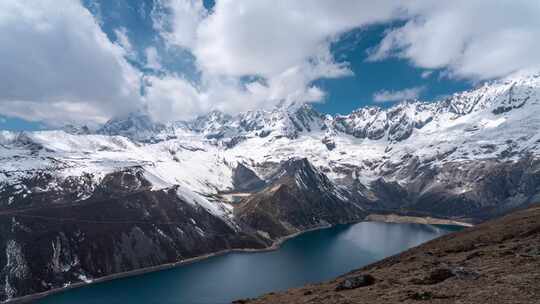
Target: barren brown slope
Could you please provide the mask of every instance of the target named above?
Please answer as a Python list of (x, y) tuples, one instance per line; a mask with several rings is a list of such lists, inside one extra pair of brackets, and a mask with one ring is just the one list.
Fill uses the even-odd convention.
[[(283, 293), (269, 294), (257, 299), (236, 301), (239, 303), (326, 303), (442, 303), (540, 303), (540, 205), (535, 205), (525, 210), (518, 211), (498, 219), (442, 237), (397, 255), (352, 272), (329, 282), (292, 289)], [(354, 285), (368, 285), (361, 288)]]

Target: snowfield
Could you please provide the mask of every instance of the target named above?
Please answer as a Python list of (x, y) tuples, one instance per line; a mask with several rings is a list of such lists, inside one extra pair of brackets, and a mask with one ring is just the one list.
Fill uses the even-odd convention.
[(294, 157), (305, 157), (334, 181), (346, 179), (358, 180), (368, 188), (371, 181), (383, 175), (400, 182), (399, 176), (385, 174), (390, 169), (403, 164), (405, 159), (415, 157), (436, 167), (444, 163), (486, 159), (516, 160), (526, 155), (539, 155), (540, 149), (540, 75), (511, 78), (488, 84), (469, 92), (461, 93), (435, 103), (423, 103), (419, 101), (405, 101), (386, 110), (372, 107), (360, 109), (348, 115), (331, 116), (319, 114), (307, 105), (282, 106), (270, 111), (253, 111), (233, 116), (215, 112), (191, 122), (177, 122), (166, 125), (152, 124), (146, 116), (139, 114), (128, 117), (121, 121), (115, 120), (92, 134), (78, 134), (59, 130), (53, 131), (19, 132), (0, 131), (0, 187), (17, 184), (20, 179), (41, 172), (51, 173), (59, 180), (89, 174), (96, 185), (108, 173), (132, 167), (141, 168), (146, 178), (156, 190), (176, 186), (179, 196), (220, 216), (230, 215), (231, 209), (226, 197), (219, 194), (234, 190), (232, 179), (234, 170), (239, 162), (252, 169), (264, 179), (276, 165)]

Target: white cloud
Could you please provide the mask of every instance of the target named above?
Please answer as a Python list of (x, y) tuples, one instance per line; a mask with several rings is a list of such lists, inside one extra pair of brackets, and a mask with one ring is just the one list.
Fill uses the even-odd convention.
[(127, 52), (118, 45), (111, 42), (101, 30), (93, 16), (78, 1), (66, 0), (21, 1), (15, 0), (2, 0), (0, 4), (0, 67), (0, 114), (21, 117), (32, 121), (45, 120), (51, 124), (61, 124), (67, 122), (102, 122), (113, 115), (123, 114), (140, 106), (139, 89), (139, 72), (123, 59)]
[(117, 40), (117, 43), (125, 50), (127, 58), (135, 59), (136, 57), (136, 53), (129, 39), (127, 29), (123, 27), (114, 30), (115, 35)]
[(322, 100), (325, 93), (318, 87), (306, 84), (306, 78), (302, 75), (306, 72), (299, 68), (292, 68), (277, 76), (266, 81), (258, 80), (244, 83), (236, 77), (208, 77), (203, 79), (199, 86), (177, 75), (153, 76), (146, 77), (147, 84), (145, 98), (151, 116), (158, 121), (169, 121), (190, 119), (213, 110), (218, 110), (229, 113), (236, 113), (250, 109), (269, 108), (281, 102), (289, 103), (296, 102), (316, 102)]
[(433, 73), (433, 71), (431, 70), (426, 70), (428, 71), (423, 71), (421, 74), (421, 78), (426, 79), (430, 77)]
[(104, 24), (102, 10), (100, 3), (96, 0), (90, 0), (87, 2), (88, 8), (98, 23), (98, 24), (102, 25)]
[[(251, 0), (235, 1), (226, 0), (217, 2), (213, 13), (203, 20), (197, 30), (197, 40), (193, 51), (202, 68), (213, 73), (239, 76), (246, 75), (256, 75), (268, 77), (281, 73), (287, 69), (301, 64), (310, 58), (318, 56), (319, 52), (328, 48), (330, 41), (338, 35), (354, 28), (368, 24), (387, 20), (394, 16), (396, 6), (394, 1), (379, 1), (368, 4), (362, 1), (348, 0), (329, 2), (325, 0), (295, 1)], [(334, 64), (331, 60), (324, 64)]]
[(192, 118), (192, 116), (204, 113), (207, 109), (199, 92), (194, 85), (182, 78), (177, 76), (166, 76), (162, 77), (152, 76), (144, 78), (147, 84), (145, 97), (150, 115), (157, 120), (166, 121), (172, 121)]
[[(137, 47), (129, 41), (128, 29), (120, 27), (114, 31), (116, 43), (111, 42), (101, 29), (97, 19), (76, 0), (50, 0), (34, 1), (2, 0), (0, 4), (0, 95), (0, 114), (60, 124), (67, 122), (102, 122), (110, 117), (145, 107), (159, 120), (185, 119), (215, 109), (232, 113), (257, 108), (270, 107), (281, 102), (321, 102), (326, 93), (312, 82), (317, 79), (342, 77), (353, 74), (346, 63), (338, 63), (330, 51), (330, 44), (351, 29), (398, 19), (403, 21), (402, 25), (388, 31), (379, 46), (370, 53), (370, 60), (382, 60), (391, 56), (409, 59), (413, 65), (427, 70), (421, 76), (430, 77), (432, 69), (439, 74), (476, 80), (501, 77), (516, 71), (540, 66), (540, 2), (525, 0), (504, 1), (458, 0), (450, 2), (427, 0), (336, 1), (318, 0), (218, 0), (210, 13), (198, 0), (155, 0), (151, 15), (154, 27), (165, 41), (165, 49), (178, 48), (193, 55), (199, 78), (196, 83), (176, 74), (166, 72), (155, 46), (145, 46), (138, 53), (143, 66), (159, 71), (160, 76), (146, 76), (145, 96), (140, 96), (141, 73), (124, 58), (137, 59)], [(423, 88), (416, 87), (400, 91), (380, 91), (373, 96), (377, 103), (417, 97)], [(92, 10), (100, 14), (98, 2), (91, 1)]]
[(411, 87), (413, 88), (402, 89), (404, 90), (390, 91), (384, 90), (377, 92), (373, 94), (373, 101), (377, 103), (393, 102), (413, 99), (417, 99), (421, 93), (425, 88), (423, 87)]
[(158, 70), (162, 69), (162, 65), (161, 65), (159, 56), (156, 48), (154, 47), (149, 47), (145, 49), (146, 61), (146, 67), (151, 69)]
[[(336, 63), (329, 49), (331, 43), (341, 34), (357, 27), (389, 20), (396, 16), (397, 1), (389, 0), (375, 2), (368, 4), (360, 1), (348, 0), (330, 3), (324, 0), (299, 1), (243, 0), (234, 1), (226, 0), (217, 1), (211, 14), (202, 7), (201, 3), (190, 0), (163, 0), (158, 2), (153, 14), (154, 24), (170, 46), (175, 46), (191, 50), (203, 79), (194, 90), (189, 89), (187, 101), (182, 101), (174, 90), (166, 90), (176, 97), (166, 98), (156, 92), (162, 98), (154, 98), (165, 102), (164, 108), (173, 104), (191, 104), (194, 96), (198, 94), (202, 107), (169, 107), (170, 111), (179, 110), (178, 116), (185, 115), (187, 108), (197, 112), (203, 109), (217, 109), (232, 113), (256, 108), (269, 107), (281, 102), (320, 102), (326, 95), (321, 89), (311, 84), (315, 79), (342, 77), (352, 73), (346, 64)], [(174, 83), (172, 75), (159, 79), (153, 79), (154, 83), (164, 81), (168, 87)], [(245, 76), (254, 76), (258, 80), (247, 82), (240, 80)], [(186, 84), (183, 79), (178, 79), (178, 83), (184, 90)], [(154, 91), (161, 86), (154, 86)]]
[(202, 1), (198, 0), (155, 0), (152, 12), (153, 26), (163, 37), (167, 43), (185, 48), (192, 48), (196, 41), (196, 32), (199, 25), (207, 14), (207, 12), (203, 5)]
[(389, 31), (376, 50), (371, 55), (371, 60), (380, 60), (390, 56), (395, 56), (408, 59), (415, 65), (422, 68), (435, 69), (446, 68), (449, 76), (477, 80), (503, 77), (521, 69), (540, 66), (540, 18), (540, 2), (527, 0), (503, 1), (462, 0), (446, 1), (417, 0), (405, 2), (408, 20), (404, 25)]

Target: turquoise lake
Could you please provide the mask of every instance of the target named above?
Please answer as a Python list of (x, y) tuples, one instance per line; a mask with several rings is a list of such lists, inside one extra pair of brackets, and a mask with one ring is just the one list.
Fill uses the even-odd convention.
[(89, 303), (126, 304), (150, 303), (161, 304), (212, 304), (229, 303), (233, 300), (261, 295), (265, 293), (301, 286), (310, 283), (328, 280), (352, 270), (400, 252), (445, 234), (462, 229), (459, 227), (416, 224), (401, 224), (370, 222), (363, 222), (355, 224), (338, 226), (306, 233), (285, 242), (279, 250), (269, 252), (251, 253), (232, 253), (207, 259), (191, 264), (138, 276), (113, 280), (70, 290), (39, 300), (39, 304), (85, 304)]

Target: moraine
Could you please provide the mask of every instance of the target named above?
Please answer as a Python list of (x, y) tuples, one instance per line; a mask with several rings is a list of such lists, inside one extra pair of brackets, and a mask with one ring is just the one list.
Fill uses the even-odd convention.
[(43, 304), (52, 303), (58, 304), (69, 303), (159, 303), (204, 304), (229, 303), (236, 299), (257, 296), (266, 293), (330, 279), (351, 270), (394, 254), (460, 228), (456, 226), (441, 226), (417, 224), (399, 224), (372, 222), (362, 222), (357, 224), (336, 226), (331, 228), (308, 232), (285, 242), (279, 250), (259, 253), (235, 253), (214, 257), (191, 264), (172, 269), (95, 284), (53, 295), (38, 302)]

